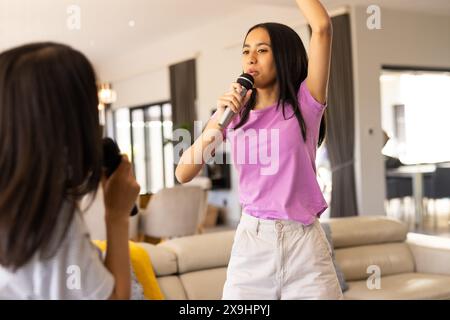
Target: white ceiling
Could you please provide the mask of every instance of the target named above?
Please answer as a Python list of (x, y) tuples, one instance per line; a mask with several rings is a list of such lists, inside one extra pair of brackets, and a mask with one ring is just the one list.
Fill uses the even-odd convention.
[[(218, 7), (214, 1), (202, 0), (195, 0), (195, 5), (188, 5), (193, 1), (179, 0), (0, 0), (0, 33), (1, 37), (0, 50), (25, 42), (44, 40), (62, 41), (82, 50), (90, 56), (93, 60), (100, 59), (105, 55), (113, 55), (116, 48), (127, 48), (133, 50), (144, 42), (154, 41), (182, 30), (192, 28), (219, 18), (223, 15), (230, 14), (239, 9), (238, 1), (225, 1)], [(80, 7), (81, 19), (81, 30), (69, 30), (67, 23), (69, 16), (67, 9), (71, 4), (76, 4)], [(130, 27), (130, 21), (134, 21), (134, 26)]]
[[(110, 58), (119, 52), (137, 50), (144, 45), (176, 33), (204, 25), (244, 10), (250, 10), (259, 4), (282, 6), (295, 6), (295, 0), (228, 0), (224, 1), (212, 0), (0, 0), (0, 51), (13, 46), (27, 42), (49, 40), (67, 43), (83, 51), (95, 63), (105, 58)], [(450, 16), (450, 0), (379, 0), (375, 3), (381, 6), (409, 11), (417, 11)], [(67, 23), (68, 16), (67, 9), (70, 4), (77, 4), (81, 10), (81, 30), (68, 30)], [(323, 0), (326, 7), (331, 10), (346, 4), (356, 4), (369, 5), (375, 2), (370, 0)], [(130, 21), (134, 21), (134, 26), (130, 26)]]

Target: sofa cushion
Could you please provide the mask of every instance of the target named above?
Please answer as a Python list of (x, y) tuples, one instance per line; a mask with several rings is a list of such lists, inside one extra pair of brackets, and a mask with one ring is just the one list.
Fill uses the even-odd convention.
[(230, 257), (231, 249), (233, 243), (235, 231), (229, 231), (196, 235), (173, 239), (159, 244), (157, 246), (169, 250), (170, 250), (178, 257), (178, 273), (182, 274), (188, 272), (227, 266)]
[(218, 268), (191, 272), (180, 275), (180, 279), (183, 285), (186, 292), (187, 298), (190, 300), (220, 300), (222, 297), (223, 287), (225, 283), (226, 277), (226, 267), (221, 267), (223, 268)]
[(433, 299), (450, 299), (450, 276), (437, 275), (418, 273), (402, 273), (402, 274), (382, 276), (380, 283), (380, 289), (375, 288), (370, 290), (367, 285), (366, 280), (348, 282), (350, 288), (344, 294), (344, 299), (353, 299), (357, 300), (362, 299), (381, 299), (385, 300), (394, 299), (406, 299), (410, 300)]
[(179, 277), (177, 276), (165, 276), (157, 278), (161, 291), (164, 295), (164, 299), (169, 300), (186, 300), (187, 298), (185, 291)]
[(139, 245), (145, 249), (150, 258), (156, 277), (173, 274), (177, 273), (177, 258), (174, 252), (158, 245), (149, 244), (149, 243), (140, 242)]
[(339, 248), (394, 242), (405, 241), (408, 230), (406, 225), (395, 219), (382, 216), (358, 216), (356, 217), (335, 218), (325, 221), (330, 224), (332, 232), (334, 247)]
[(332, 250), (332, 259), (336, 272), (337, 276), (342, 292), (346, 291), (348, 289), (348, 285), (346, 283), (344, 274), (338, 263), (336, 262), (336, 258), (334, 250), (334, 246), (332, 236), (330, 225), (327, 223), (321, 222), (321, 225), (325, 233), (327, 239), (329, 243)]
[(414, 233), (409, 233), (408, 235), (407, 242), (414, 258), (415, 264), (415, 272), (428, 273), (446, 275), (450, 276), (450, 238), (446, 238)]
[(361, 246), (349, 248), (336, 249), (336, 260), (343, 272), (347, 281), (367, 279), (372, 273), (367, 270), (368, 267), (374, 265), (379, 267), (382, 276), (401, 273), (414, 272), (414, 261), (408, 245), (403, 242), (401, 243), (392, 243), (372, 245)]

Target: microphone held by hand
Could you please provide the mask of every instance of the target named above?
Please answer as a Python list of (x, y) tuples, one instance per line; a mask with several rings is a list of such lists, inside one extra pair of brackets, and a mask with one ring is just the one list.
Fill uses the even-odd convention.
[[(110, 177), (120, 164), (122, 160), (121, 152), (117, 144), (113, 139), (109, 138), (103, 138), (103, 166), (106, 170), (105, 173), (106, 177)], [(133, 216), (139, 212), (135, 204), (130, 215)]]
[[(253, 87), (254, 83), (254, 79), (251, 74), (244, 73), (243, 74), (239, 76), (236, 82), (240, 84), (242, 86), (241, 97), (245, 97), (245, 94), (246, 96), (248, 90), (249, 90)], [(225, 128), (228, 125), (235, 114), (229, 106), (228, 105), (218, 123), (221, 128)]]

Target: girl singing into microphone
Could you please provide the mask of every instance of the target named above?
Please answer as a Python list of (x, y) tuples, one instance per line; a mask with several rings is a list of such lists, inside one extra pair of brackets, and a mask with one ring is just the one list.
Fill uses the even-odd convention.
[[(177, 179), (182, 183), (191, 180), (200, 170), (204, 162), (196, 158), (209, 148), (213, 140), (209, 138), (208, 130), (220, 130), (225, 138), (231, 142), (234, 163), (239, 175), (239, 192), (242, 209), (242, 215), (235, 237), (227, 272), (227, 276), (222, 299), (342, 299), (342, 294), (332, 260), (331, 249), (318, 219), (327, 207), (316, 179), (315, 157), (317, 148), (323, 141), (325, 134), (324, 112), (326, 107), (331, 50), (332, 28), (329, 16), (318, 0), (297, 0), (297, 4), (311, 27), (312, 32), (309, 49), (309, 61), (300, 37), (289, 27), (276, 23), (262, 23), (251, 28), (245, 38), (242, 50), (242, 69), (254, 77), (254, 88), (241, 98), (241, 85), (233, 83), (230, 92), (219, 98), (216, 112), (209, 121), (204, 132), (182, 156), (176, 171)], [(237, 114), (224, 129), (217, 124), (227, 106)], [(276, 163), (263, 163), (262, 158), (252, 162), (252, 152), (258, 155), (276, 153)]]

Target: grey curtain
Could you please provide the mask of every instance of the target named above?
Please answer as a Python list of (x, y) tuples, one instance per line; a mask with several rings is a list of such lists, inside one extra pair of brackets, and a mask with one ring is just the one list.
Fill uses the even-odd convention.
[(196, 100), (196, 61), (194, 59), (172, 65), (169, 67), (170, 75), (170, 90), (172, 110), (172, 118), (174, 129), (181, 128), (188, 129), (191, 133), (192, 140), (194, 138), (193, 134), (194, 122), (197, 118), (195, 102)]
[(352, 61), (350, 23), (349, 14), (337, 16), (332, 18), (333, 30), (332, 53), (328, 97), (327, 120), (327, 148), (332, 170), (332, 196), (330, 210), (330, 217), (337, 217), (354, 216), (358, 215), (357, 208), (354, 167), (354, 107)]

